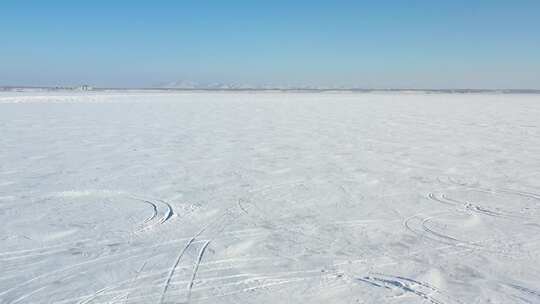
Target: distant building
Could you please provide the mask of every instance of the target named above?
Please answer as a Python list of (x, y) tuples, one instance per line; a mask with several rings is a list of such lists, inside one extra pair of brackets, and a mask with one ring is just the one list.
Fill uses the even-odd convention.
[(77, 89), (81, 91), (89, 91), (93, 90), (93, 87), (88, 85), (82, 85), (77, 88)]

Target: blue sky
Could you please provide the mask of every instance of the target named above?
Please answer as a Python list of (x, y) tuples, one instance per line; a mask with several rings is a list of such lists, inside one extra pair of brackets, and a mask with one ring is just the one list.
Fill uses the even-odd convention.
[(234, 1), (98, 1), (16, 1), (0, 0), (0, 85), (67, 85), (85, 83), (101, 86), (151, 86), (160, 83), (181, 80), (259, 84), (275, 84), (371, 87), (460, 88), (540, 88), (540, 0), (472, 0), (436, 1), (432, 0), (328, 1)]

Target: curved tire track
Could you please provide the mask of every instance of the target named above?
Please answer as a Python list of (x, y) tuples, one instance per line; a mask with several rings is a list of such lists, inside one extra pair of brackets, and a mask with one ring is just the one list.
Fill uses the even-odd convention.
[[(369, 284), (370, 286), (387, 289), (388, 290), (399, 290), (405, 293), (409, 293), (421, 298), (426, 301), (432, 304), (440, 304), (455, 303), (462, 304), (462, 302), (456, 299), (452, 299), (447, 293), (428, 283), (413, 279), (401, 276), (396, 276), (381, 274), (375, 274), (355, 279), (358, 281)], [(441, 300), (442, 297), (445, 301)]]
[(162, 200), (155, 200), (155, 201), (139, 199), (135, 199), (149, 205), (152, 209), (152, 214), (144, 220), (141, 226), (136, 229), (135, 233), (137, 233), (149, 230), (157, 226), (165, 223), (171, 219), (175, 214), (174, 210), (171, 204)]

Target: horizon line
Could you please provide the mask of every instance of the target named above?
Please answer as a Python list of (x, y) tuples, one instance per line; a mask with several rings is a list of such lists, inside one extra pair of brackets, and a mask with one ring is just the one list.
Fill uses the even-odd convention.
[(511, 89), (505, 88), (497, 89), (475, 88), (385, 88), (374, 88), (342, 87), (337, 88), (327, 87), (321, 87), (317, 88), (300, 86), (296, 87), (253, 87), (231, 88), (217, 88), (213, 87), (203, 88), (205, 87), (197, 88), (151, 87), (96, 87), (88, 85), (68, 86), (30, 86), (9, 85), (5, 86), (0, 86), (0, 91), (4, 91), (22, 89), (38, 89), (54, 91), (101, 91), (113, 90), (126, 91), (140, 90), (147, 91), (271, 91), (298, 92), (302, 91), (309, 92), (341, 91), (364, 92), (374, 92), (378, 91), (389, 92), (403, 92), (407, 91), (422, 92), (457, 93), (478, 93), (487, 92), (510, 93), (531, 93), (540, 94), (540, 89)]

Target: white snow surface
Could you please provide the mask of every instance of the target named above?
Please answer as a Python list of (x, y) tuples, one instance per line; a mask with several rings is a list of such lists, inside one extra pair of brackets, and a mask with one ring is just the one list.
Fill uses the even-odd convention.
[(419, 303), (444, 304), (495, 303), (540, 303), (540, 95), (461, 94), (259, 93), (150, 92), (62, 93), (0, 93), (0, 303)]

